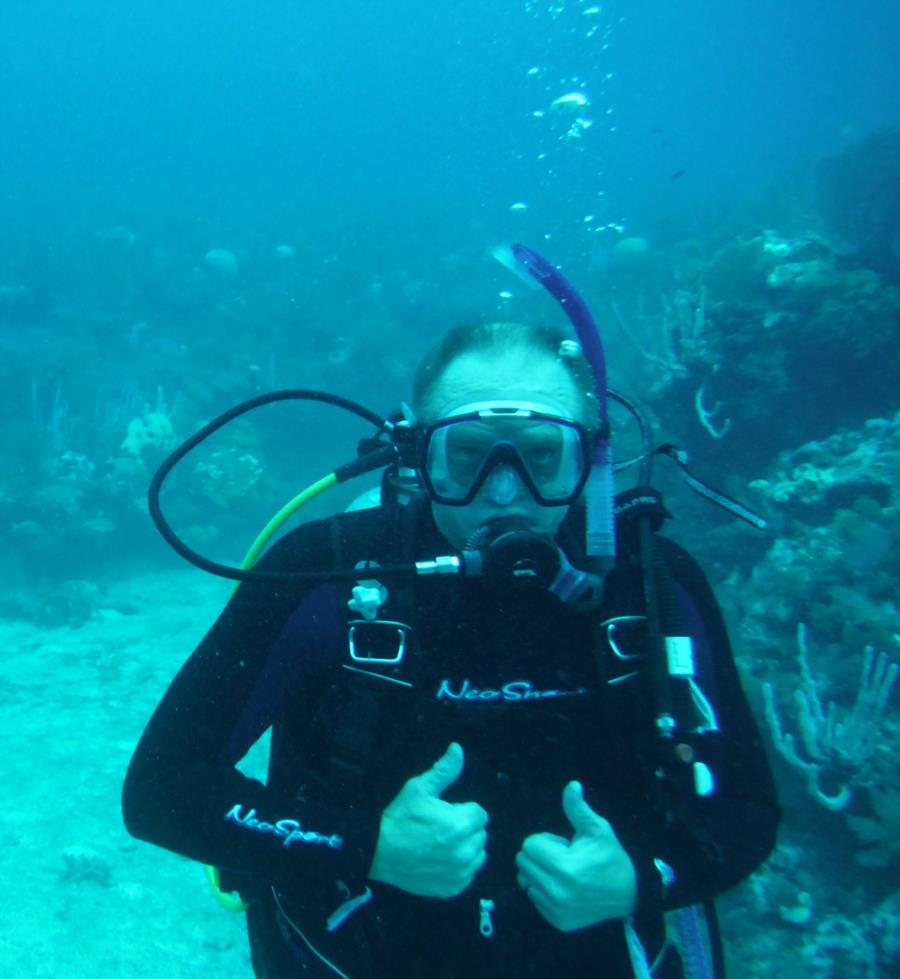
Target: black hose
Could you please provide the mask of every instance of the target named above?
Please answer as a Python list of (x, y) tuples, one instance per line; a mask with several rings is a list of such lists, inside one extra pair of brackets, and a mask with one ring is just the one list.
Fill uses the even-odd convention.
[[(160, 504), (160, 494), (164, 482), (173, 469), (189, 452), (229, 422), (252, 410), (275, 402), (293, 400), (311, 400), (341, 408), (359, 416), (381, 430), (388, 424), (385, 419), (361, 405), (343, 397), (311, 389), (285, 389), (258, 396), (238, 404), (209, 422), (175, 449), (160, 465), (152, 477), (148, 491), (148, 504), (151, 518), (161, 535), (176, 552), (198, 568), (218, 576), (238, 581), (289, 581), (305, 582), (352, 581), (358, 579), (358, 572), (353, 569), (329, 572), (271, 572), (255, 569), (243, 569), (211, 561), (193, 550), (177, 536), (162, 512)], [(385, 465), (390, 461), (383, 447), (339, 469), (342, 480)], [(416, 569), (408, 565), (379, 567), (379, 577), (391, 578), (412, 573)]]

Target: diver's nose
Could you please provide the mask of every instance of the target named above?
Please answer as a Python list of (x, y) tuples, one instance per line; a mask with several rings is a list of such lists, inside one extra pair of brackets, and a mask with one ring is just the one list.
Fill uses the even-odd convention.
[(488, 499), (495, 504), (503, 506), (512, 503), (519, 495), (523, 487), (522, 480), (512, 467), (505, 465), (500, 465), (489, 475), (485, 483), (484, 491)]

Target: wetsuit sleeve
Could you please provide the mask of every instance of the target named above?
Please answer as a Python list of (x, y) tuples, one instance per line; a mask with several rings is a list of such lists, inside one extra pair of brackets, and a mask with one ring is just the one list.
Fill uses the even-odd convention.
[(638, 878), (637, 917), (687, 905), (712, 897), (740, 882), (764, 861), (773, 848), (780, 814), (770, 767), (736, 667), (721, 611), (703, 572), (686, 551), (666, 539), (659, 539), (678, 590), (687, 595), (700, 621), (690, 629), (693, 635), (700, 631), (700, 684), (715, 709), (720, 732), (701, 736), (709, 741), (709, 758), (716, 785), (714, 793), (704, 798), (685, 787), (674, 793), (673, 804), (624, 844), (635, 862)]
[[(380, 812), (320, 805), (310, 806), (242, 774), (234, 764), (250, 745), (235, 753), (232, 737), (258, 684), (273, 646), (307, 589), (293, 583), (250, 582), (240, 586), (214, 625), (176, 676), (146, 727), (128, 769), (123, 792), (123, 812), (126, 825), (132, 835), (196, 860), (228, 870), (253, 874), (279, 885), (298, 885), (322, 876), (343, 879), (352, 890), (362, 889), (374, 851), (380, 820)], [(259, 562), (266, 569), (292, 571), (328, 567), (331, 557), (328, 523), (308, 524), (283, 539)], [(292, 708), (314, 710), (316, 677), (301, 671), (299, 696), (292, 696)], [(304, 700), (303, 683), (310, 691)]]

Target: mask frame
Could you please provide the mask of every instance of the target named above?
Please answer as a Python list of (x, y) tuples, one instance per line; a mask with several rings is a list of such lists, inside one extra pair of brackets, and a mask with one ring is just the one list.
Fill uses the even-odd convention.
[[(472, 410), (464, 410), (419, 429), (416, 438), (417, 471), (424, 487), (433, 501), (441, 505), (462, 507), (471, 503), (494, 471), (501, 465), (506, 465), (517, 473), (533, 498), (540, 506), (569, 506), (578, 499), (589, 477), (591, 468), (591, 441), (583, 426), (571, 419), (525, 404), (500, 403), (472, 406)], [(572, 433), (577, 440), (580, 457), (580, 472), (570, 490), (562, 495), (546, 495), (514, 441), (500, 437), (488, 450), (464, 493), (449, 494), (443, 490), (434, 477), (434, 466), (430, 459), (434, 440), (450, 428), (494, 419), (514, 422), (545, 422)], [(441, 452), (441, 457), (447, 457), (446, 446)], [(451, 465), (445, 462), (445, 467), (449, 472)]]

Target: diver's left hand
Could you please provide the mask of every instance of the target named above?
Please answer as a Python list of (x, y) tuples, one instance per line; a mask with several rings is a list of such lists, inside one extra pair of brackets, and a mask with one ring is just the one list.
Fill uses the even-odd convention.
[(592, 810), (583, 797), (583, 787), (574, 780), (564, 787), (562, 798), (563, 811), (575, 831), (571, 841), (552, 833), (533, 834), (525, 839), (516, 858), (518, 883), (543, 917), (560, 931), (570, 931), (612, 919), (627, 917), (632, 912), (637, 894), (636, 872), (630, 858), (619, 842), (609, 822)]

